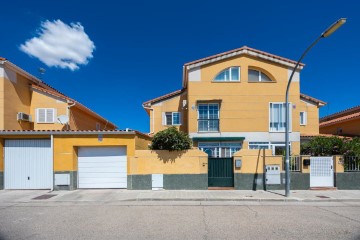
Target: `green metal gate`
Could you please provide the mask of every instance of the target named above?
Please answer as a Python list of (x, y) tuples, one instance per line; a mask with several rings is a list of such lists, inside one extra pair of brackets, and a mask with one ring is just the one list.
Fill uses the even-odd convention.
[(232, 158), (209, 158), (208, 161), (208, 186), (211, 187), (233, 187), (234, 185), (234, 177), (233, 166), (233, 162)]

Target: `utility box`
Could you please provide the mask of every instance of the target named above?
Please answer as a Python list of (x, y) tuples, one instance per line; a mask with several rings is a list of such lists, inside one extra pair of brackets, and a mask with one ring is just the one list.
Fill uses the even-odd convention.
[(266, 165), (265, 169), (266, 171), (266, 184), (272, 184), (272, 185), (276, 184), (280, 184), (281, 182), (280, 169), (280, 165)]

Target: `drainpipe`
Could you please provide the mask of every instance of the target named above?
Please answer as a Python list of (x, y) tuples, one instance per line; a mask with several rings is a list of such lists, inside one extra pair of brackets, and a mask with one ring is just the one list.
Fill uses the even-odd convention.
[[(70, 108), (76, 105), (76, 102), (71, 103), (73, 104), (68, 105), (67, 110), (66, 112), (69, 120), (67, 124), (67, 130), (69, 130), (70, 115)], [(70, 103), (70, 101), (67, 102)]]
[(55, 173), (54, 168), (54, 141), (53, 134), (51, 134), (51, 151), (52, 167), (52, 176), (53, 174), (52, 178), (51, 191), (55, 190), (54, 189), (54, 176), (55, 178), (54, 173)]

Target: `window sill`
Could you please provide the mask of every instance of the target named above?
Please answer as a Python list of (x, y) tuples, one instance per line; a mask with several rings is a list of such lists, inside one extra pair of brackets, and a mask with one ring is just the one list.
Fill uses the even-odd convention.
[(55, 124), (55, 122), (34, 122), (37, 124)]
[(264, 81), (248, 81), (248, 83), (277, 83), (277, 81), (272, 81), (268, 82)]
[(210, 81), (213, 83), (240, 83), (240, 81)]

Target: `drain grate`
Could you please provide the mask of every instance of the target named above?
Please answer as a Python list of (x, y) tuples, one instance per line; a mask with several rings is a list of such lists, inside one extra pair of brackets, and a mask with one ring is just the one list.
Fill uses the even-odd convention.
[(331, 197), (323, 196), (317, 196), (315, 197), (322, 198), (329, 198)]
[(55, 194), (46, 194), (33, 198), (33, 200), (44, 200), (49, 199), (55, 196), (58, 196)]

